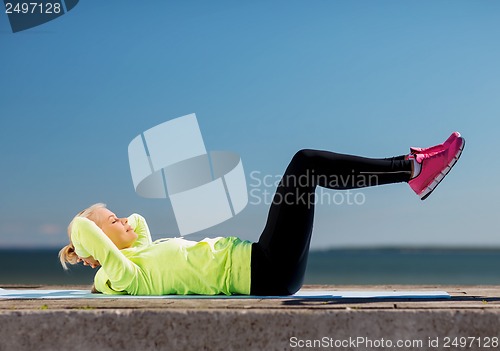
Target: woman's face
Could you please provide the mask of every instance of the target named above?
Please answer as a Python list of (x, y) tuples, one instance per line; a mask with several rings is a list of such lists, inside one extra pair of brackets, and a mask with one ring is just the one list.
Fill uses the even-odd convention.
[(138, 236), (133, 230), (133, 229), (128, 223), (128, 218), (119, 218), (107, 208), (100, 208), (96, 210), (95, 209), (93, 217), (96, 223), (117, 247), (120, 250), (131, 246), (137, 238)]

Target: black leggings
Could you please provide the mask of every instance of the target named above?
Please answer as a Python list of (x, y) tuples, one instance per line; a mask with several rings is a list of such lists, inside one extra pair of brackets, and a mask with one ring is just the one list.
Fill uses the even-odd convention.
[(251, 295), (287, 295), (295, 293), (302, 285), (306, 267), (313, 225), (315, 196), (316, 186), (339, 190), (352, 189), (408, 181), (411, 176), (411, 161), (405, 160), (405, 156), (401, 156), (383, 159), (375, 159), (341, 154), (325, 151), (304, 149), (297, 152), (289, 164), (278, 186), (271, 205), (265, 227), (258, 241), (252, 244), (251, 265)]

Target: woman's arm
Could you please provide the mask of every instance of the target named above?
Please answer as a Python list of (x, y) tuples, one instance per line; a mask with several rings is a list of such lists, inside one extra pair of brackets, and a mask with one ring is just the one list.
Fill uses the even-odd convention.
[(91, 256), (101, 264), (104, 271), (109, 278), (110, 282), (114, 289), (119, 290), (125, 290), (130, 284), (137, 274), (138, 267), (126, 257), (120, 251), (99, 227), (92, 221), (86, 218), (80, 217), (74, 220), (72, 228), (71, 237), (76, 253), (81, 257), (87, 257)]
[(136, 241), (133, 245), (133, 247), (143, 246), (151, 244), (152, 242), (150, 231), (146, 222), (145, 218), (138, 214), (134, 213), (128, 217), (128, 223), (133, 229), (136, 234), (138, 234), (138, 237)]

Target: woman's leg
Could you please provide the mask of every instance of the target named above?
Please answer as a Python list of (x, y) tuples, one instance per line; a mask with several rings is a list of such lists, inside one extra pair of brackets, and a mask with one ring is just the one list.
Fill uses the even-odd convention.
[(302, 285), (306, 267), (313, 225), (315, 196), (316, 186), (342, 190), (409, 181), (411, 176), (411, 162), (403, 156), (385, 159), (376, 159), (340, 154), (327, 151), (313, 150), (301, 150), (295, 154), (287, 168), (278, 186), (269, 211), (267, 222), (258, 242), (252, 245), (251, 280), (251, 293), (257, 295), (286, 295), (295, 293)]

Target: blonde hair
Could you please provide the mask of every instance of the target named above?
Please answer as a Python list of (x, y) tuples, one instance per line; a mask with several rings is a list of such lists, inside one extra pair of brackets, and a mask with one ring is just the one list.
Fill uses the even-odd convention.
[(67, 262), (68, 263), (73, 265), (78, 263), (78, 255), (76, 254), (74, 246), (71, 240), (71, 234), (73, 223), (76, 218), (81, 217), (87, 218), (95, 221), (94, 214), (95, 210), (102, 208), (106, 208), (106, 204), (102, 203), (96, 203), (87, 208), (76, 215), (70, 223), (68, 227), (69, 244), (65, 246), (60, 250), (58, 255), (61, 264), (64, 270), (68, 270)]

